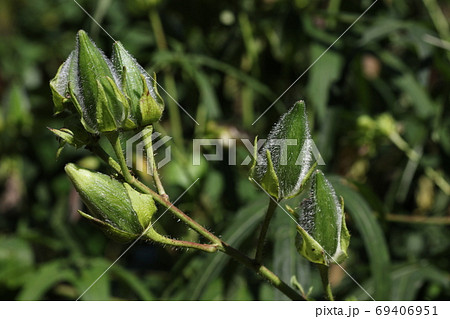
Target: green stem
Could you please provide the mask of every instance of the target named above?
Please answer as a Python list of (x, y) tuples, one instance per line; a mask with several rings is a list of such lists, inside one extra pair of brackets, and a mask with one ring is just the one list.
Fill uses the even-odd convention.
[(126, 160), (124, 156), (122, 147), (120, 143), (119, 133), (117, 132), (113, 132), (107, 135), (107, 136), (114, 151), (116, 155), (121, 169), (121, 173), (127, 183), (132, 184), (134, 183), (135, 179), (131, 174), (126, 163)]
[(164, 244), (178, 247), (191, 248), (208, 252), (212, 253), (217, 251), (217, 245), (213, 244), (214, 245), (208, 244), (203, 244), (187, 241), (180, 240), (169, 238), (160, 234), (153, 229), (153, 224), (151, 224), (144, 230), (145, 238), (154, 241), (164, 245)]
[(159, 194), (164, 197), (168, 199), (170, 199), (169, 198), (161, 182), (157, 168), (157, 165), (154, 158), (151, 136), (153, 130), (152, 126), (147, 126), (142, 130), (144, 142), (146, 139), (150, 137), (150, 138), (149, 142), (144, 143), (147, 155), (148, 165), (150, 165), (150, 167), (152, 171), (152, 177)]
[(325, 293), (329, 301), (334, 301), (334, 299), (329, 281), (329, 267), (325, 265), (319, 264), (317, 264), (317, 266), (319, 270), (321, 276), (322, 282), (323, 287), (325, 291)]
[(270, 222), (275, 211), (277, 206), (277, 201), (273, 198), (271, 196), (269, 203), (265, 217), (261, 230), (258, 242), (257, 247), (255, 258), (256, 262), (261, 262), (262, 258), (264, 245), (266, 236), (269, 226)]

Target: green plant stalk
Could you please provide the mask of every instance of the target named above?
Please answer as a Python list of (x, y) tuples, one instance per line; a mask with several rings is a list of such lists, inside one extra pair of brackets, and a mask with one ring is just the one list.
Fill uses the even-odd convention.
[(261, 262), (263, 254), (263, 250), (265, 242), (265, 240), (269, 226), (271, 220), (276, 209), (277, 205), (277, 201), (273, 198), (271, 196), (269, 203), (265, 217), (264, 221), (263, 222), (260, 234), (258, 241), (257, 248), (255, 256), (255, 261), (257, 262)]
[[(158, 240), (158, 242), (164, 245), (169, 245), (179, 247), (196, 249), (212, 253), (217, 251), (217, 247), (216, 245), (206, 244), (197, 243), (188, 241), (178, 240), (166, 237), (161, 235)], [(149, 231), (153, 226), (153, 224), (150, 224), (143, 232), (145, 239), (145, 233)]]
[[(153, 149), (151, 141), (150, 143), (145, 143), (145, 148), (147, 156), (148, 166), (149, 164), (152, 170), (152, 177), (157, 189), (159, 194), (164, 197), (168, 199), (170, 199), (169, 198), (161, 182), (157, 168), (157, 164), (155, 163)], [(145, 141), (147, 137), (152, 134), (152, 130), (151, 126), (148, 126), (143, 129), (142, 134), (143, 132), (143, 138)]]
[(319, 270), (322, 282), (323, 287), (326, 295), (329, 301), (334, 301), (334, 299), (329, 281), (329, 267), (325, 265), (319, 264), (317, 264), (317, 266)]
[[(129, 173), (120, 143), (116, 141), (112, 138), (111, 142), (115, 142), (113, 146), (115, 152), (123, 155), (116, 154), (121, 163), (119, 164), (113, 159), (102, 149), (98, 146), (91, 146), (91, 150), (95, 151), (105, 162), (113, 164), (110, 166), (124, 177), (125, 181), (139, 190), (144, 193), (149, 194), (159, 203), (170, 211), (174, 215), (187, 224), (191, 228), (201, 235), (212, 242), (215, 249), (220, 251), (228, 255), (245, 266), (254, 271), (280, 291), (293, 300), (303, 300), (305, 299), (265, 266), (251, 259), (239, 251), (230, 246), (207, 230), (180, 210), (164, 197), (160, 195), (136, 179)], [(128, 171), (127, 175), (123, 174), (123, 170)], [(197, 248), (199, 247), (189, 246), (192, 248)]]
[[(120, 143), (120, 140), (118, 132), (113, 132), (106, 135), (118, 159), (121, 170), (121, 174), (122, 174), (126, 182), (132, 185), (135, 179), (131, 174), (127, 166), (125, 157), (124, 156), (122, 147)], [(110, 161), (109, 158), (108, 161)]]
[[(168, 109), (170, 114), (169, 119), (171, 127), (171, 131), (173, 136), (174, 141), (179, 148), (184, 152), (183, 141), (181, 119), (179, 109), (175, 102), (170, 98), (168, 101)], [(156, 7), (152, 6), (149, 13), (149, 18), (153, 31), (158, 49), (160, 51), (166, 51), (168, 48), (167, 42), (162, 24), (160, 18), (159, 14)], [(167, 73), (164, 80), (165, 86), (169, 92), (173, 95), (173, 99), (177, 99), (175, 80), (171, 74)]]

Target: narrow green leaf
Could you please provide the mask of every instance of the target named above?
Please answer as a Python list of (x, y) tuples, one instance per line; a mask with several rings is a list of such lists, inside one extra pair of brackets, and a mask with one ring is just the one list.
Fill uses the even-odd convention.
[(341, 231), (340, 246), (342, 253), (343, 254), (337, 255), (335, 259), (337, 263), (340, 263), (348, 257), (347, 253), (350, 242), (350, 234), (347, 228), (345, 218), (344, 204), (344, 200), (341, 196), (342, 217), (341, 227)]
[(412, 301), (417, 299), (420, 289), (427, 283), (434, 283), (441, 287), (444, 291), (450, 289), (450, 278), (448, 272), (444, 272), (436, 267), (426, 262), (419, 262), (411, 264), (407, 264), (396, 266), (392, 273), (392, 283), (391, 300), (397, 300)]
[(84, 140), (80, 137), (70, 130), (65, 128), (59, 129), (61, 130), (49, 128), (49, 130), (64, 141), (64, 142), (69, 144), (77, 148), (79, 148), (85, 145), (86, 145), (86, 140)]

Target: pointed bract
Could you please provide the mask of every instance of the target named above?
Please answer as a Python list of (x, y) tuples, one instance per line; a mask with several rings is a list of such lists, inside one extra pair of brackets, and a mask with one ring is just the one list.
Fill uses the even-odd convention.
[(59, 68), (57, 73), (54, 78), (50, 82), (50, 86), (52, 93), (53, 102), (55, 107), (55, 114), (62, 112), (67, 107), (71, 105), (70, 96), (68, 88), (69, 80), (69, 70), (72, 64), (72, 60), (74, 59), (75, 53), (73, 50), (67, 59)]
[(261, 183), (261, 187), (270, 195), (277, 199), (280, 193), (279, 181), (275, 171), (273, 165), (271, 157), (269, 150), (266, 150), (267, 166), (266, 172), (260, 182)]
[(108, 236), (120, 242), (128, 242), (136, 239), (141, 235), (139, 234), (129, 233), (129, 232), (121, 230), (106, 222), (87, 214), (80, 210), (78, 210), (78, 213), (83, 217), (95, 224), (98, 227)]

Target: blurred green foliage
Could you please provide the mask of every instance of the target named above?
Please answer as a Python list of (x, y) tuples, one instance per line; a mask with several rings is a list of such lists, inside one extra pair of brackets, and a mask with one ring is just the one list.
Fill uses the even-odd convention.
[[(249, 184), (246, 166), (230, 166), (225, 162), (202, 162), (202, 166), (191, 166), (192, 137), (231, 138), (264, 138), (277, 118), (299, 99), (305, 99), (316, 144), (327, 164), (323, 169), (346, 202), (347, 224), (352, 236), (348, 260), (342, 265), (376, 300), (448, 300), (450, 296), (450, 189), (450, 118), (449, 114), (450, 58), (450, 3), (436, 0), (380, 0), (320, 58), (272, 108), (252, 126), (253, 121), (321, 55), (372, 2), (331, 0), (190, 1), (98, 0), (78, 2), (116, 39), (120, 40), (147, 70), (158, 74), (158, 82), (198, 121), (198, 126), (162, 91), (168, 107), (157, 130), (173, 137), (173, 161), (162, 169), (162, 179), (171, 198), (175, 198), (199, 176), (200, 180), (181, 200), (179, 206), (225, 240), (249, 254), (253, 254), (258, 230), (269, 198)], [(72, 1), (24, 0), (1, 0), (0, 9), (0, 300), (69, 300), (78, 298), (127, 246), (105, 239), (104, 234), (75, 214), (81, 203), (63, 171), (64, 162), (76, 162), (84, 167), (99, 168), (102, 164), (87, 151), (66, 147), (58, 160), (54, 157), (59, 144), (46, 127), (63, 127), (63, 119), (52, 116), (52, 101), (48, 83), (72, 48), (77, 30), (86, 29), (99, 46), (109, 55), (113, 41)], [(211, 254), (137, 244), (83, 296), (83, 300), (185, 300), (269, 300), (286, 298), (223, 254)], [(323, 299), (319, 274), (294, 251), (295, 225), (280, 209), (276, 211), (263, 261), (288, 283), (294, 275), (312, 298)], [(365, 300), (369, 298), (339, 267), (333, 267), (330, 276), (337, 299)], [(158, 227), (172, 235), (194, 240), (197, 236), (168, 216), (163, 216)], [(248, 155), (244, 145), (238, 145), (238, 163)], [(288, 204), (295, 208), (299, 203), (294, 200)]]

